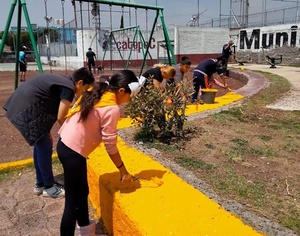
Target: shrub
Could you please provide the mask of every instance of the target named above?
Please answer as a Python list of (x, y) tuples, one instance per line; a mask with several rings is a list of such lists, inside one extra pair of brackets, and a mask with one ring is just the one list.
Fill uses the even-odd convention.
[[(185, 112), (185, 103), (180, 94), (180, 89), (172, 83), (171, 85), (167, 84), (165, 88), (154, 88), (153, 85), (152, 78), (149, 78), (146, 87), (142, 89), (140, 93), (130, 101), (130, 102), (126, 107), (126, 113), (139, 128), (134, 138), (140, 140), (147, 142), (151, 142), (155, 139), (159, 140), (162, 142), (169, 143), (173, 137), (183, 137), (183, 126), (186, 119)], [(186, 86), (186, 83), (182, 83), (182, 90), (185, 94), (188, 98)]]

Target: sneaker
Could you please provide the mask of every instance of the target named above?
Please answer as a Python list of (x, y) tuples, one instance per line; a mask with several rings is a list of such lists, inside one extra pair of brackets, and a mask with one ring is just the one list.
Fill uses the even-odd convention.
[(41, 195), (43, 192), (44, 187), (39, 186), (41, 185), (36, 184), (33, 191), (34, 195)]
[(199, 104), (203, 105), (204, 103), (205, 102), (201, 99), (199, 99)]
[(43, 189), (43, 197), (50, 197), (54, 198), (63, 197), (65, 196), (65, 190), (63, 188), (56, 185), (53, 185), (51, 188)]

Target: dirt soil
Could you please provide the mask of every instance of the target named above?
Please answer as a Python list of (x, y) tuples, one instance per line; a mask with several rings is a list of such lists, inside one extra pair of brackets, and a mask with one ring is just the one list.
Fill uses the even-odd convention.
[[(275, 119), (280, 116), (277, 110), (259, 110), (257, 114), (250, 115), (243, 124), (224, 121), (217, 122), (210, 116), (192, 121), (191, 127), (195, 127), (188, 136), (188, 141), (181, 143), (182, 149), (173, 155), (168, 152), (158, 151), (154, 148), (150, 149), (136, 143), (132, 138), (132, 130), (123, 131), (119, 132), (123, 139), (127, 138), (128, 143), (149, 154), (198, 189), (230, 211), (240, 216), (245, 221), (257, 229), (271, 235), (280, 235), (285, 236), (298, 235), (276, 223), (280, 221), (278, 215), (283, 211), (290, 210), (285, 208), (279, 209), (275, 207), (271, 209), (267, 208), (265, 212), (254, 204), (261, 205), (267, 204), (271, 201), (286, 202), (288, 207), (292, 201), (299, 211), (300, 188), (298, 183), (300, 178), (299, 173), (300, 168), (298, 147), (293, 146), (282, 148), (284, 142), (283, 137), (270, 131), (267, 127), (262, 127), (259, 123), (259, 119)], [(32, 154), (32, 149), (5, 116), (4, 110), (0, 109), (0, 163), (30, 158)], [(222, 181), (224, 176), (228, 176), (231, 170), (232, 181), (244, 181), (246, 186), (261, 182), (270, 194), (263, 193), (266, 199), (257, 198), (259, 202), (252, 201), (257, 193), (253, 191), (249, 196), (250, 201), (231, 191), (225, 188), (226, 183)], [(0, 105), (1, 108), (14, 89), (14, 72), (0, 72)], [(180, 165), (180, 157), (192, 157), (200, 163), (206, 163), (203, 168), (193, 168), (193, 165)], [(251, 145), (253, 152), (249, 152), (246, 156), (229, 156), (238, 148), (244, 148)], [(237, 89), (245, 85), (241, 82), (233, 79), (228, 79), (229, 88)], [(56, 145), (58, 125), (54, 125), (52, 133)], [(27, 78), (38, 73), (30, 70), (27, 74)], [(220, 88), (217, 96), (222, 96), (225, 92)], [(266, 151), (280, 153), (274, 157)], [(54, 73), (65, 74), (65, 71), (56, 71)], [(243, 180), (237, 179), (236, 176), (243, 176)], [(265, 153), (259, 153), (260, 150), (266, 150)], [(270, 142), (268, 137), (272, 137)], [(243, 191), (242, 186), (239, 191)]]

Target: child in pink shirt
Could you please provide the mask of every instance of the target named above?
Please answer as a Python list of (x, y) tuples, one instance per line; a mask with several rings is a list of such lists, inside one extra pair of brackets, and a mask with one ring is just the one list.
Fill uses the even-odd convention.
[(78, 223), (80, 235), (95, 235), (95, 222), (89, 220), (88, 205), (88, 191), (86, 159), (93, 150), (103, 141), (107, 152), (113, 162), (119, 170), (122, 182), (129, 182), (133, 180), (133, 176), (129, 174), (122, 160), (116, 145), (117, 141), (117, 123), (120, 117), (119, 105), (126, 103), (130, 100), (130, 97), (137, 94), (141, 87), (135, 74), (129, 70), (122, 70), (111, 77), (109, 83), (96, 82), (91, 89), (87, 90), (77, 101), (69, 113), (65, 122), (59, 131), (60, 137), (57, 146), (57, 152), (64, 169), (65, 193), (65, 207), (60, 228), (61, 236), (68, 235), (74, 235), (76, 222)]

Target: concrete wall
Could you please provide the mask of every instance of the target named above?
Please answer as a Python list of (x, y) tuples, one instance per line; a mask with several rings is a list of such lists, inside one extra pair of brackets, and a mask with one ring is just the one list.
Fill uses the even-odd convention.
[[(197, 64), (202, 60), (208, 57), (216, 57), (220, 56), (223, 46), (230, 38), (234, 40), (236, 48), (236, 60), (239, 61), (267, 64), (266, 55), (273, 57), (283, 55), (283, 59), (282, 63), (287, 65), (292, 64), (298, 64), (300, 61), (300, 53), (299, 49), (300, 43), (300, 34), (299, 32), (300, 24), (288, 24), (284, 25), (280, 25), (256, 28), (239, 29), (217, 28), (179, 27), (176, 26), (172, 29), (168, 29), (169, 37), (174, 48), (175, 59), (179, 61), (182, 56), (189, 56), (193, 64)], [(122, 31), (114, 33), (115, 43), (112, 48), (112, 52), (109, 50), (105, 51), (105, 42), (108, 38), (109, 30), (102, 30), (96, 33), (95, 30), (91, 30), (77, 31), (77, 43), (78, 57), (67, 57), (67, 66), (70, 68), (78, 68), (78, 65), (83, 65), (85, 60), (85, 54), (89, 47), (91, 47), (101, 62), (104, 57), (104, 66), (107, 67), (111, 65), (118, 67), (125, 65), (130, 58), (130, 66), (141, 67), (144, 50), (143, 44), (138, 37), (137, 42), (132, 44), (134, 36), (134, 29), (132, 30)], [(147, 64), (150, 66), (162, 59), (167, 58), (165, 47), (163, 31), (160, 29), (155, 31), (151, 40)], [(56, 60), (58, 65), (64, 66), (66, 61), (64, 57), (54, 58), (52, 56), (51, 60)], [(144, 38), (149, 38), (149, 32), (141, 31)], [(133, 45), (133, 51), (129, 48)]]

